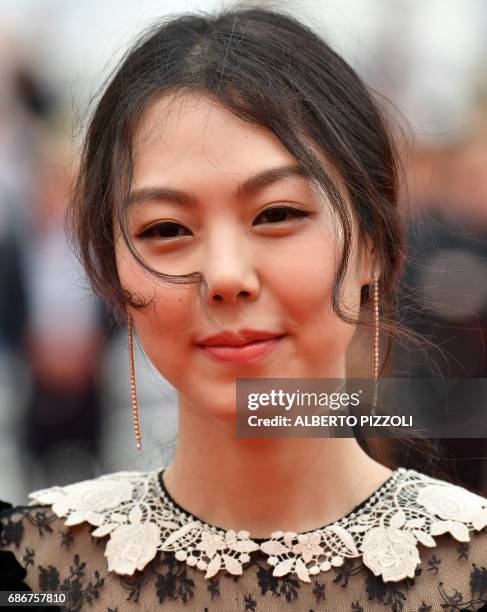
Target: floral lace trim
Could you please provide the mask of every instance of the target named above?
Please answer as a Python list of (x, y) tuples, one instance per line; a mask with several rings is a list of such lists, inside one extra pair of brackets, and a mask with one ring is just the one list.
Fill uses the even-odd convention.
[(141, 570), (161, 551), (173, 551), (177, 559), (206, 572), (204, 577), (209, 579), (223, 569), (234, 575), (243, 574), (242, 564), (250, 560), (250, 553), (259, 549), (266, 554), (268, 563), (274, 567), (273, 576), (283, 576), (293, 571), (303, 582), (310, 582), (310, 576), (343, 564), (346, 558), (362, 557), (363, 563), (386, 582), (395, 582), (415, 575), (415, 569), (420, 562), (417, 542), (431, 548), (437, 545), (433, 537), (449, 532), (457, 541), (465, 542), (470, 540), (469, 530), (480, 530), (487, 525), (487, 500), (459, 486), (401, 467), (356, 511), (323, 528), (304, 533), (276, 531), (267, 539), (257, 542), (251, 539), (248, 531), (223, 530), (198, 520), (174, 505), (160, 486), (157, 472), (118, 472), (63, 487), (56, 486), (30, 493), (30, 504), (52, 505), (53, 512), (59, 517), (66, 517), (65, 524), (69, 526), (87, 522), (97, 528), (91, 533), (95, 538), (110, 535), (104, 553), (108, 561), (108, 570), (123, 575), (131, 575), (137, 570)]

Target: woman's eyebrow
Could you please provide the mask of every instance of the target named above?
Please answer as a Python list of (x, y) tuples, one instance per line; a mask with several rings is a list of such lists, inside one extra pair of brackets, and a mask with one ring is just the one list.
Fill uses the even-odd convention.
[[(268, 186), (284, 179), (297, 177), (310, 179), (309, 173), (303, 168), (296, 164), (291, 164), (268, 169), (262, 171), (247, 178), (236, 187), (235, 194), (236, 198), (240, 198), (251, 195)], [(129, 195), (126, 204), (127, 208), (136, 203), (141, 203), (148, 200), (163, 201), (169, 201), (180, 204), (191, 206), (196, 204), (197, 200), (194, 194), (185, 192), (171, 188), (162, 186), (155, 186), (153, 187), (145, 187), (132, 190)]]

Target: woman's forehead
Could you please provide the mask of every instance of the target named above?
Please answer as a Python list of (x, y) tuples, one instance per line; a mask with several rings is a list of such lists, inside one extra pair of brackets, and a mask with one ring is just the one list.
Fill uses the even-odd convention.
[(159, 98), (148, 107), (141, 118), (134, 140), (134, 176), (155, 164), (160, 168), (164, 166), (166, 171), (174, 172), (178, 166), (194, 169), (196, 163), (208, 167), (207, 171), (211, 171), (212, 166), (219, 170), (226, 169), (237, 174), (244, 172), (253, 172), (262, 168), (263, 164), (270, 166), (294, 162), (294, 158), (279, 139), (265, 126), (242, 120), (213, 98), (199, 94), (186, 93)]
[[(179, 92), (159, 97), (150, 104), (143, 114), (134, 136), (133, 169), (132, 186), (150, 182), (166, 177), (184, 181), (197, 180), (199, 174), (207, 180), (219, 180), (224, 175), (231, 182), (237, 183), (246, 177), (274, 167), (296, 165), (298, 161), (275, 134), (265, 126), (254, 122), (244, 121), (211, 95), (195, 92)], [(341, 184), (341, 179), (333, 165), (315, 143), (307, 139), (310, 148), (323, 164), (327, 173)]]

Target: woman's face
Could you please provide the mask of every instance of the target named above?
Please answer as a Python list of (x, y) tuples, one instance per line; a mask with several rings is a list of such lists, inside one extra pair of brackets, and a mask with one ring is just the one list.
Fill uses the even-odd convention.
[[(155, 269), (171, 275), (202, 271), (208, 283), (181, 285), (165, 283), (147, 273), (136, 263), (117, 231), (116, 258), (120, 282), (137, 297), (152, 302), (141, 310), (132, 310), (136, 332), (151, 362), (193, 408), (221, 418), (233, 418), (235, 411), (235, 380), (239, 377), (309, 378), (344, 377), (345, 352), (355, 329), (338, 318), (331, 306), (333, 282), (341, 251), (339, 224), (334, 219), (329, 203), (304, 176), (289, 174), (266, 181), (264, 174), (273, 169), (298, 165), (282, 143), (266, 128), (243, 121), (208, 97), (188, 95), (157, 100), (146, 111), (137, 133), (131, 199), (128, 214), (129, 231), (141, 256)], [(369, 264), (354, 245), (342, 295), (343, 308), (358, 317), (361, 286), (371, 281)], [(205, 338), (226, 331), (238, 332), (243, 329), (266, 331), (281, 338), (251, 349), (208, 349), (200, 346)], [(249, 183), (243, 188), (244, 181), (262, 174), (263, 178)]]

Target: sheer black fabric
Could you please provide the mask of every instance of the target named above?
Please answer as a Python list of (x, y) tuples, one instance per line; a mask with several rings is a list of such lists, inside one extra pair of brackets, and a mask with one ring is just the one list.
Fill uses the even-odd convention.
[(260, 551), (253, 553), (240, 576), (223, 573), (206, 580), (203, 572), (176, 559), (173, 553), (160, 553), (141, 571), (136, 571), (133, 576), (122, 576), (108, 571), (104, 551), (107, 537), (97, 538), (90, 536), (95, 527), (85, 523), (69, 527), (46, 506), (16, 506), (3, 503), (0, 511), (1, 590), (22, 590), (64, 592), (68, 594), (68, 603), (58, 608), (42, 608), (49, 609), (118, 612), (134, 610), (183, 610), (207, 612), (280, 612), (284, 610), (315, 612), (323, 610), (359, 612), (392, 611), (419, 612), (487, 610), (487, 528), (471, 534), (470, 542), (458, 542), (447, 533), (436, 538), (437, 546), (429, 549), (419, 544), (421, 563), (416, 570), (415, 577), (388, 583), (377, 577), (363, 564), (361, 558), (347, 559), (343, 565), (313, 576), (310, 583), (304, 583), (291, 574), (280, 578), (272, 576), (273, 569)]

